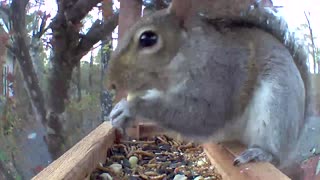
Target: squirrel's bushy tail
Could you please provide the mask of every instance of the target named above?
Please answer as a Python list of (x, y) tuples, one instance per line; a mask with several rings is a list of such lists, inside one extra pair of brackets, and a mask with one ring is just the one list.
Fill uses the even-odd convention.
[(294, 32), (291, 32), (287, 23), (284, 18), (279, 15), (275, 10), (269, 7), (260, 7), (256, 4), (249, 7), (247, 11), (244, 11), (241, 15), (237, 16), (232, 16), (220, 18), (208, 18), (206, 17), (203, 19), (216, 26), (243, 26), (256, 27), (265, 31), (271, 34), (284, 44), (289, 51), (293, 58), (296, 65), (299, 70), (304, 83), (305, 89), (305, 113), (304, 115), (306, 119), (310, 110), (311, 98), (311, 80), (309, 68), (307, 64), (308, 52), (305, 47), (303, 43), (299, 42)]
[(308, 52), (305, 45), (299, 41), (294, 32), (291, 32), (285, 19), (276, 13), (272, 8), (266, 7), (255, 7), (251, 8), (245, 13), (243, 17), (246, 17), (247, 21), (270, 33), (286, 46), (293, 58), (297, 67), (299, 70), (304, 83), (306, 95), (305, 94), (306, 99), (305, 104), (305, 119), (307, 118), (310, 106), (311, 90), (311, 80), (309, 68), (307, 64), (308, 56)]

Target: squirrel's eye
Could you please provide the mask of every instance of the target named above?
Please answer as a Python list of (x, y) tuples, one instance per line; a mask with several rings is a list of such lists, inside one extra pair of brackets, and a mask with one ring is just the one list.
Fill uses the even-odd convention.
[(158, 38), (157, 34), (152, 31), (146, 31), (142, 33), (139, 39), (139, 44), (142, 48), (149, 47), (150, 47), (156, 44), (158, 40)]

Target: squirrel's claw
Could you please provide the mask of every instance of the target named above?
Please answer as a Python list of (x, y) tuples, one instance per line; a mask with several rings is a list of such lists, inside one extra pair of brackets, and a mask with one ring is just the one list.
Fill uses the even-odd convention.
[(110, 113), (109, 117), (112, 126), (118, 129), (123, 130), (124, 127), (126, 123), (126, 120), (131, 117), (129, 108), (129, 104), (127, 100), (123, 99), (121, 101), (117, 103)]
[(273, 158), (273, 156), (269, 153), (265, 151), (260, 148), (249, 148), (243, 152), (238, 156), (235, 159), (233, 163), (234, 166), (236, 166), (247, 163), (251, 161), (258, 162), (271, 162)]

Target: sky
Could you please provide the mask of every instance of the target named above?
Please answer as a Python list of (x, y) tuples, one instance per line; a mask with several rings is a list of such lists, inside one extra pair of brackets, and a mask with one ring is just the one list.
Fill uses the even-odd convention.
[[(275, 6), (284, 6), (284, 8), (281, 8), (281, 14), (287, 21), (290, 28), (294, 29), (297, 27), (301, 26), (301, 24), (306, 23), (306, 19), (303, 11), (310, 12), (310, 20), (313, 31), (316, 37), (320, 37), (320, 21), (316, 18), (320, 17), (320, 0), (271, 0)], [(56, 2), (51, 0), (45, 0), (45, 5), (40, 9), (51, 13), (51, 17), (55, 17), (54, 16), (57, 10)], [(90, 12), (93, 17), (97, 18), (99, 17), (97, 7)], [(316, 38), (315, 42), (319, 48), (320, 46), (320, 38)], [(90, 59), (89, 53), (82, 59), (86, 61)], [(114, 0), (115, 7), (119, 8), (119, 4), (118, 0)], [(90, 28), (90, 23), (84, 25), (85, 28)], [(116, 34), (114, 32), (113, 37), (116, 37)], [(97, 50), (93, 53), (96, 54)], [(116, 46), (116, 43), (113, 45)]]
[(310, 12), (310, 19), (312, 27), (315, 31), (320, 32), (320, 21), (316, 19), (316, 18), (320, 17), (320, 10), (319, 6), (320, 4), (320, 0), (272, 0), (275, 6), (280, 5), (284, 6), (282, 15), (285, 17), (289, 24), (293, 26), (294, 27), (298, 26), (303, 23), (306, 22), (306, 19), (303, 11)]
[[(284, 6), (283, 10), (283, 15), (293, 27), (299, 26), (302, 23), (306, 20), (303, 12), (306, 11), (310, 12), (311, 16), (311, 20), (312, 26), (315, 31), (320, 32), (320, 21), (316, 20), (317, 17), (320, 17), (320, 0), (272, 0), (275, 6)], [(41, 9), (45, 11), (50, 12), (52, 16), (50, 17), (54, 17), (54, 15), (57, 9), (56, 4), (56, 2), (51, 0), (45, 0), (45, 4)], [(97, 17), (98, 12), (97, 8), (90, 12), (93, 16)], [(114, 0), (115, 7), (119, 8), (120, 4), (118, 0)], [(319, 44), (320, 46), (320, 41)]]

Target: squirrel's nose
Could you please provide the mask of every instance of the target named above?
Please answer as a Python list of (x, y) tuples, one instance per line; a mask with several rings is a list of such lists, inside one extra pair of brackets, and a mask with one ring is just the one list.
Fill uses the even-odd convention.
[(114, 83), (108, 83), (107, 85), (107, 89), (110, 91), (115, 92), (117, 91), (117, 85)]
[(117, 88), (117, 83), (114, 82), (114, 81), (107, 78), (106, 81), (107, 79), (106, 84), (106, 88), (109, 90), (116, 90)]
[(116, 89), (116, 84), (115, 83), (111, 83), (111, 87), (110, 85), (111, 90), (116, 90), (117, 88)]
[(106, 86), (108, 90), (109, 91), (113, 94), (114, 98), (114, 101), (117, 102), (123, 98), (126, 98), (127, 94), (127, 90), (123, 89), (121, 85), (116, 81), (112, 81), (114, 80), (107, 79)]

